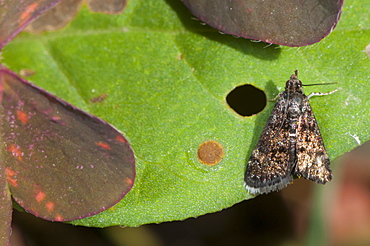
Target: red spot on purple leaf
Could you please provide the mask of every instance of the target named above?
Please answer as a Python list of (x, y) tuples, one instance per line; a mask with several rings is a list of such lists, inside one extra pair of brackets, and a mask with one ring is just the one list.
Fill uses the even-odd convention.
[(55, 206), (55, 203), (50, 201), (49, 201), (47, 202), (46, 202), (45, 206), (47, 210), (49, 213), (53, 211)]
[(13, 144), (11, 144), (6, 150), (9, 152), (11, 152), (12, 156), (16, 157), (19, 161), (23, 161), (23, 153), (20, 149), (20, 147)]
[(6, 173), (8, 182), (13, 186), (16, 187), (18, 187), (18, 185), (17, 181), (15, 177), (16, 176), (16, 172), (11, 169), (12, 168), (6, 167), (8, 168), (5, 168)]
[(45, 199), (46, 195), (44, 192), (41, 191), (37, 193), (35, 199), (36, 197), (36, 201), (39, 203), (40, 203)]
[(24, 22), (28, 20), (28, 19), (33, 13), (37, 8), (39, 4), (40, 3), (34, 3), (28, 6), (27, 7), (21, 15), (20, 18), (20, 26), (24, 24)]
[(126, 143), (128, 141), (120, 135), (119, 134), (116, 138), (117, 141), (122, 143)]
[(104, 149), (111, 149), (110, 145), (107, 143), (103, 142), (99, 141), (101, 142), (96, 143), (98, 146)]
[(55, 221), (64, 221), (64, 218), (59, 214), (55, 216)]
[(134, 181), (132, 179), (126, 178), (125, 181), (125, 183), (129, 185), (133, 185)]
[(25, 111), (17, 110), (17, 119), (22, 122), (23, 125), (26, 125), (28, 122), (29, 118), (27, 114), (28, 113), (23, 112)]

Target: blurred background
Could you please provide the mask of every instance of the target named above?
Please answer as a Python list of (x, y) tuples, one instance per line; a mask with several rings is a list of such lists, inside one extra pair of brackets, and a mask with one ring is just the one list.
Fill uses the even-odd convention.
[(299, 179), (281, 191), (259, 196), (253, 199), (242, 202), (220, 212), (180, 221), (146, 225), (135, 228), (122, 228), (118, 226), (103, 229), (97, 228), (89, 228), (45, 221), (30, 214), (14, 211), (11, 242), (13, 246), (33, 245), (42, 246), (106, 245), (111, 246), (192, 246), (267, 245), (370, 245), (370, 143), (368, 142), (333, 161), (331, 165), (333, 170), (333, 181), (323, 186), (314, 183), (303, 179)]

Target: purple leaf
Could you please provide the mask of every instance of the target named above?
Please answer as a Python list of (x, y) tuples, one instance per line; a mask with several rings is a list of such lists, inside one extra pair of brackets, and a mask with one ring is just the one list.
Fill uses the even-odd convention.
[(24, 1), (16, 0), (2, 0), (0, 3), (0, 50), (16, 35), (20, 32), (26, 27), (29, 22), (38, 16), (45, 11), (54, 6), (63, 0), (22, 0)]
[(8, 245), (10, 232), (12, 204), (10, 195), (27, 211), (39, 217), (53, 221), (66, 221), (78, 219), (96, 214), (114, 205), (119, 201), (129, 192), (133, 185), (135, 177), (135, 161), (133, 152), (129, 144), (122, 134), (106, 122), (77, 108), (22, 79), (16, 74), (0, 65), (0, 83), (1, 121), (0, 126), (2, 145), (0, 168), (0, 219), (2, 223), (0, 230), (0, 245)]
[(1, 158), (6, 172), (9, 188), (14, 199), (27, 211), (39, 217), (53, 221), (70, 221), (93, 215), (105, 210), (114, 205), (124, 197), (132, 187), (135, 179), (135, 161), (133, 152), (129, 144), (122, 134), (106, 122), (77, 108), (22, 79), (17, 75), (4, 67), (0, 67), (1, 103), (3, 112), (1, 128), (3, 147)]
[(259, 40), (268, 43), (285, 45), (286, 46), (303, 46), (312, 44), (318, 42), (330, 33), (336, 25), (340, 17), (343, 0), (266, 0), (262, 1), (258, 0), (221, 0), (217, 1), (211, 0), (182, 0), (185, 4), (197, 18), (215, 28), (225, 33), (250, 39)]

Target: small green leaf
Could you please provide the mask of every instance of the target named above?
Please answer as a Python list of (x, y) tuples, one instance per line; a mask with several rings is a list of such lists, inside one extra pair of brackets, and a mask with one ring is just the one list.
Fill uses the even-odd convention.
[[(265, 91), (268, 98), (274, 98), (284, 87), (286, 81), (295, 69), (299, 69), (299, 77), (305, 84), (335, 82), (339, 84), (304, 88), (307, 95), (311, 92), (328, 92), (338, 88), (342, 90), (328, 96), (311, 98), (310, 102), (319, 124), (331, 160), (359, 145), (369, 139), (370, 99), (368, 101), (370, 60), (364, 51), (370, 41), (369, 18), (370, 6), (366, 0), (346, 0), (341, 20), (333, 33), (319, 43), (308, 47), (294, 48), (280, 47), (220, 34), (215, 30), (196, 21), (182, 3), (159, 0), (130, 0), (124, 13), (118, 16), (90, 13), (85, 7), (81, 10), (75, 20), (63, 30), (40, 35), (22, 34), (4, 48), (2, 63), (17, 72), (23, 69), (31, 69), (36, 72), (29, 80), (75, 105), (106, 120), (123, 132), (132, 145), (137, 159), (137, 178), (133, 189), (119, 204), (98, 215), (74, 222), (80, 225), (103, 227), (113, 225), (138, 226), (142, 224), (185, 219), (221, 210), (250, 197), (243, 188), (243, 179), (246, 163), (259, 138), (273, 105), (270, 101), (265, 110), (256, 116), (240, 117), (230, 109), (225, 100), (227, 94), (238, 85), (251, 84)], [(198, 160), (197, 152), (199, 145), (208, 140), (215, 140), (224, 147), (224, 159), (215, 166), (207, 166)], [(103, 102), (89, 103), (90, 99), (105, 93), (107, 97)], [(277, 87), (266, 86), (271, 83)]]

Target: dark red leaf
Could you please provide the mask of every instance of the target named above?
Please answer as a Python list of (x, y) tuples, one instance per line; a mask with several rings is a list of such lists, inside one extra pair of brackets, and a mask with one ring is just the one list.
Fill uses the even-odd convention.
[[(0, 157), (0, 220), (3, 224), (0, 228), (0, 245), (9, 245), (12, 205), (10, 193), (15, 201), (27, 211), (39, 217), (53, 221), (70, 221), (94, 215), (111, 207), (121, 200), (132, 188), (135, 178), (135, 160), (133, 151), (124, 136), (116, 129), (104, 121), (77, 108), (22, 79), (13, 72), (0, 65), (0, 127), (2, 147)], [(34, 18), (62, 0), (25, 0), (21, 1), (3, 0), (0, 4), (0, 50)]]
[(3, 146), (1, 158), (5, 165), (5, 170), (10, 190), (13, 197), (25, 210), (39, 217), (53, 221), (70, 221), (96, 214), (114, 205), (124, 197), (132, 187), (135, 179), (135, 162), (133, 152), (129, 144), (122, 134), (106, 122), (75, 107), (18, 77), (14, 72), (0, 66), (0, 82), (2, 95), (1, 100), (3, 113), (1, 126)]
[(15, 0), (2, 0), (0, 3), (0, 50), (16, 35), (25, 28), (29, 22), (45, 11), (54, 6), (63, 0), (21, 0), (23, 1)]
[[(5, 164), (4, 162), (0, 162), (0, 219), (1, 223), (0, 228), (0, 245), (8, 245), (9, 243), (9, 237), (11, 230), (12, 208), (12, 203), (10, 193), (8, 187), (6, 176), (5, 168)], [(3, 113), (1, 109), (0, 113)]]
[(315, 43), (319, 41), (329, 34), (335, 27), (340, 17), (343, 0), (237, 0), (182, 0), (185, 4), (197, 18), (215, 28), (225, 33), (237, 36), (261, 41), (274, 44), (279, 44), (287, 46), (303, 46)]

